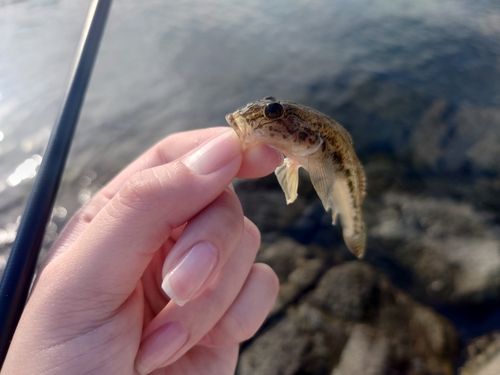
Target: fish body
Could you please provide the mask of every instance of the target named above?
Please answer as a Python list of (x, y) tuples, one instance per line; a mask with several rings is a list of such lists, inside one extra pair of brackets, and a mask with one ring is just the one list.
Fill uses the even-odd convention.
[(341, 220), (344, 240), (350, 251), (358, 257), (363, 257), (365, 250), (365, 228), (362, 215), (362, 203), (365, 195), (366, 179), (362, 166), (355, 152), (350, 134), (340, 124), (320, 112), (297, 103), (277, 100), (273, 97), (266, 98), (250, 103), (227, 115), (226, 119), (230, 126), (234, 129), (245, 146), (261, 142), (265, 143), (277, 149), (285, 155), (284, 162), (274, 171), (285, 194), (287, 203), (292, 203), (297, 198), (298, 178), (298, 170), (301, 166), (308, 171), (313, 185), (325, 209), (332, 211), (332, 224), (336, 223), (337, 214)]

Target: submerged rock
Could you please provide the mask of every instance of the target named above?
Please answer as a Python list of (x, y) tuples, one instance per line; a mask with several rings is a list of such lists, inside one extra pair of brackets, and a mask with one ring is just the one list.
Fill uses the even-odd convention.
[(446, 173), (466, 171), (474, 175), (481, 173), (493, 173), (498, 175), (500, 171), (500, 147), (500, 110), (496, 107), (480, 107), (464, 106), (460, 108), (454, 108), (443, 100), (438, 100), (425, 112), (419, 123), (415, 128), (410, 143), (413, 156), (413, 161), (418, 168), (425, 168)]
[[(392, 285), (388, 278), (366, 263), (354, 261), (330, 267), (315, 284), (288, 304), (281, 302), (282, 306), (258, 335), (243, 347), (237, 373), (241, 375), (252, 374), (310, 374), (355, 375), (359, 374), (380, 375), (390, 373), (437, 374), (452, 375), (457, 347), (457, 338), (454, 328), (447, 320), (415, 301)], [(287, 278), (283, 272), (281, 277), (283, 285), (288, 283), (296, 269), (289, 272)], [(303, 259), (304, 250), (296, 259)], [(286, 292), (280, 291), (280, 298)]]
[(468, 358), (464, 366), (460, 368), (459, 375), (497, 375), (500, 371), (500, 332), (493, 332), (493, 333), (482, 336), (476, 339), (467, 346), (467, 354)]
[(295, 301), (307, 290), (315, 285), (328, 266), (332, 261), (332, 255), (323, 249), (311, 246), (307, 247), (300, 244), (290, 239), (283, 238), (272, 244), (264, 244), (261, 249), (257, 257), (257, 261), (266, 263), (270, 265), (278, 276), (280, 283), (280, 288), (278, 297), (275, 305), (270, 315), (273, 315), (279, 312), (290, 303)]
[(383, 195), (383, 206), (376, 214), (370, 233), (375, 250), (380, 256), (390, 260), (394, 267), (411, 274), (412, 282), (409, 289), (413, 296), (436, 304), (483, 302), (500, 297), (500, 240), (487, 223), (487, 217), (479, 212), (470, 203), (460, 203), (447, 199), (440, 199), (393, 192)]

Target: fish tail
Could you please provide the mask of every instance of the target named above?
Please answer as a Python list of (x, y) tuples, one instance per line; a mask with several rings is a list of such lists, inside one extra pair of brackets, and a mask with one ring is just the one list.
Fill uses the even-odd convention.
[(355, 230), (353, 234), (349, 236), (345, 234), (343, 236), (346, 244), (348, 248), (357, 258), (361, 259), (365, 256), (366, 239), (365, 228), (363, 223), (361, 223), (361, 226)]

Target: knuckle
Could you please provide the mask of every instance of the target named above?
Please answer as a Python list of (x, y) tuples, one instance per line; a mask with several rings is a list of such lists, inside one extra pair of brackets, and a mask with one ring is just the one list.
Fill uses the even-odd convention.
[(243, 212), (241, 204), (237, 197), (226, 191), (224, 191), (214, 202), (214, 203), (223, 219), (229, 224), (243, 224)]
[(243, 231), (244, 225), (243, 212), (239, 200), (227, 192), (223, 192), (208, 206), (202, 211), (191, 225), (197, 228), (198, 234), (202, 225), (202, 233), (210, 238), (216, 238), (217, 243), (224, 243), (226, 247), (231, 247), (231, 244), (235, 245), (239, 240)]
[(118, 200), (124, 205), (133, 209), (137, 209), (141, 210), (150, 205), (150, 202), (155, 202), (158, 190), (158, 187), (161, 187), (161, 183), (151, 169), (147, 170), (144, 170), (134, 173), (125, 183), (117, 195)]
[(260, 247), (261, 241), (261, 237), (260, 232), (256, 225), (247, 218), (245, 216), (244, 221), (244, 237), (246, 245), (255, 255), (257, 253)]
[(225, 339), (225, 345), (232, 344), (236, 344), (244, 341), (250, 338), (255, 334), (256, 330), (248, 322), (236, 314), (230, 314), (227, 318), (225, 324), (221, 324), (221, 328), (224, 333)]

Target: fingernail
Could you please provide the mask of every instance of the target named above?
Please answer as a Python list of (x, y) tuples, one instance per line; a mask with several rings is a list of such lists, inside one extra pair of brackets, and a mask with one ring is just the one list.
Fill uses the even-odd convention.
[(198, 148), (193, 152), (189, 154), (183, 159), (183, 163), (193, 172), (200, 175), (207, 175), (216, 171), (235, 159), (237, 155), (241, 153), (241, 143), (235, 132), (232, 130), (228, 130), (228, 131), (210, 140), (206, 143)]
[(216, 264), (218, 257), (217, 249), (210, 243), (205, 241), (198, 243), (192, 247), (186, 255), (182, 258), (180, 262), (172, 271), (168, 271), (162, 283), (162, 288), (165, 292), (177, 305), (182, 306), (196, 293), (209, 276)]
[(153, 331), (141, 344), (140, 350), (135, 362), (135, 368), (138, 373), (142, 375), (148, 374), (158, 368), (165, 366), (170, 358), (186, 343), (189, 337), (189, 333), (179, 322), (169, 322)]

